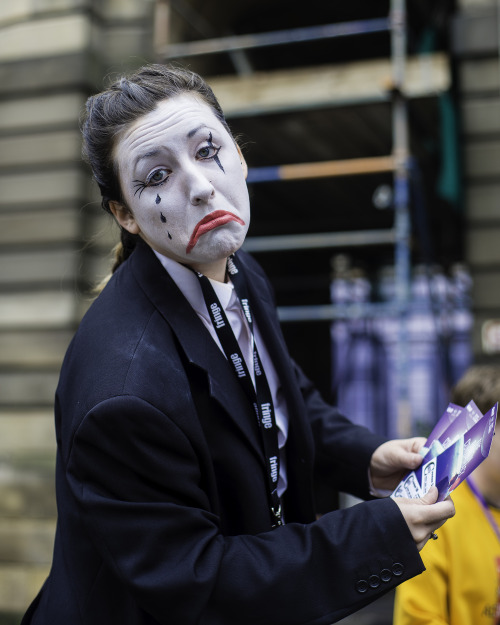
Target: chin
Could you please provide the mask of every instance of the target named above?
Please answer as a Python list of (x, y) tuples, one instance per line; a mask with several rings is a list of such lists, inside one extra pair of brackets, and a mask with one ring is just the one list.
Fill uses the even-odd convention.
[(239, 242), (232, 245), (221, 248), (221, 256), (225, 258), (227, 258), (239, 250), (242, 246), (244, 241)]
[(229, 237), (225, 236), (215, 238), (209, 243), (206, 249), (199, 248), (199, 250), (194, 249), (189, 255), (190, 259), (199, 262), (212, 262), (226, 258), (240, 249), (244, 242), (245, 238), (243, 237)]

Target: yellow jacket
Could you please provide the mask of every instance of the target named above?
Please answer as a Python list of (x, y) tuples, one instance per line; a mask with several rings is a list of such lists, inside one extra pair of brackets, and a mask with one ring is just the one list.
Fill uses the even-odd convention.
[[(500, 543), (483, 510), (466, 481), (457, 488), (452, 495), (457, 514), (436, 532), (440, 538), (436, 541), (430, 540), (422, 550), (421, 555), (427, 570), (421, 574), (405, 582), (397, 588), (395, 604), (393, 625), (491, 625), (499, 621), (495, 621), (499, 592), (499, 574), (497, 570), (497, 560), (500, 556)], [(500, 510), (491, 508), (496, 524), (500, 527)]]

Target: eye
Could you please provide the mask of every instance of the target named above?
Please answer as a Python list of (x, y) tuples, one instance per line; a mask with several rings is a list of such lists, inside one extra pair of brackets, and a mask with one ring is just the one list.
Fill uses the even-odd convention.
[(167, 180), (169, 176), (170, 172), (166, 168), (161, 168), (152, 172), (148, 177), (145, 184), (152, 186), (157, 186), (161, 184)]
[(135, 189), (134, 196), (138, 194), (140, 198), (144, 190), (149, 187), (153, 187), (161, 185), (167, 182), (171, 173), (171, 170), (164, 168), (159, 168), (150, 173), (147, 177), (145, 181), (137, 180), (133, 180), (133, 185)]
[(201, 160), (207, 160), (212, 159), (216, 157), (221, 148), (214, 145), (210, 143), (210, 144), (203, 147), (198, 150), (197, 155)]

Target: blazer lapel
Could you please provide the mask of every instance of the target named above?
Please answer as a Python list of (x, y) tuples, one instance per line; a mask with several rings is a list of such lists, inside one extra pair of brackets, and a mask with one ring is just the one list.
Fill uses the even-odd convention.
[(132, 271), (140, 287), (167, 322), (178, 340), (189, 362), (206, 372), (211, 397), (218, 402), (229, 416), (236, 423), (258, 455), (262, 457), (262, 448), (260, 439), (247, 398), (225, 357), (200, 319), (170, 276), (146, 244), (139, 242), (130, 259)]
[(287, 347), (282, 334), (274, 304), (269, 291), (269, 286), (263, 276), (252, 269), (246, 264), (244, 256), (238, 255), (244, 270), (251, 302), (252, 310), (260, 331), (277, 372), (282, 385), (286, 388), (286, 396), (293, 398), (291, 403), (296, 404), (298, 392), (295, 377), (291, 366)]
[(290, 432), (296, 442), (300, 442), (301, 448), (309, 450), (308, 457), (312, 454), (313, 442), (310, 430), (304, 421), (304, 402), (280, 326), (279, 321), (267, 282), (261, 274), (251, 268), (246, 261), (245, 254), (238, 253), (247, 281), (252, 306), (252, 310), (268, 351), (281, 383), (288, 407)]

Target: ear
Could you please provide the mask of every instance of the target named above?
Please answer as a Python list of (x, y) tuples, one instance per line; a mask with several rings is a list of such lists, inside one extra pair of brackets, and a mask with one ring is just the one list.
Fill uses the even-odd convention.
[(116, 201), (110, 200), (109, 205), (111, 211), (116, 220), (120, 226), (132, 234), (140, 234), (140, 229), (133, 216), (129, 209), (120, 203)]
[(248, 174), (248, 167), (246, 161), (240, 148), (239, 145), (236, 145), (237, 149), (240, 159), (243, 171), (244, 171), (244, 175), (245, 179), (247, 178)]

